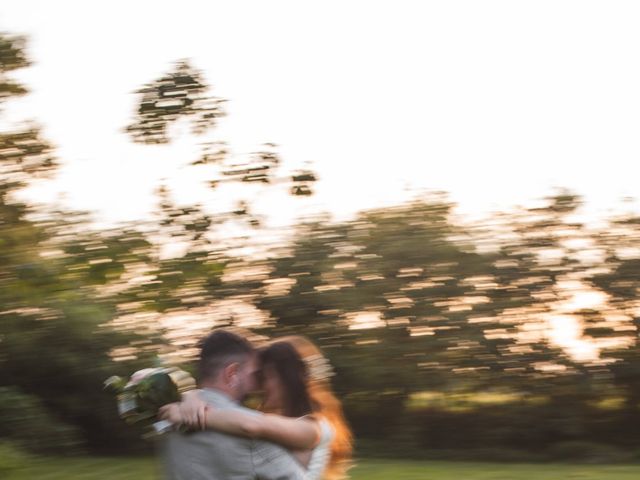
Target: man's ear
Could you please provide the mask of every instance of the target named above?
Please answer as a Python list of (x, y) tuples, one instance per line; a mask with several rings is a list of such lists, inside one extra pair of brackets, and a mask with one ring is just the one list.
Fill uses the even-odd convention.
[(238, 383), (240, 366), (239, 362), (232, 362), (225, 367), (223, 371), (223, 377), (226, 384), (230, 386), (234, 386)]

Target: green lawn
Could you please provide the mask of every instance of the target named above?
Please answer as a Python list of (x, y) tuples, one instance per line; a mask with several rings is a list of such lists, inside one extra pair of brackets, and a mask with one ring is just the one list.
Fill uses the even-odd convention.
[[(628, 480), (640, 478), (640, 465), (572, 465), (558, 464), (548, 465), (445, 462), (394, 461), (363, 460), (352, 471), (351, 479), (356, 480), (461, 480), (552, 480), (566, 479), (587, 480)], [(108, 459), (86, 458), (82, 459), (40, 460), (23, 470), (10, 475), (6, 480), (103, 480), (154, 480), (158, 478), (157, 466), (153, 459)]]

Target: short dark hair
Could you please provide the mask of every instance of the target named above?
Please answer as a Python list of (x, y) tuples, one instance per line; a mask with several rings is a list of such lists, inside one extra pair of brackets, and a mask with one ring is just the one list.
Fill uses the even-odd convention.
[(216, 330), (203, 339), (199, 345), (201, 350), (198, 371), (200, 380), (207, 379), (212, 379), (217, 377), (222, 368), (233, 362), (237, 362), (244, 363), (254, 353), (254, 349), (248, 340), (234, 333), (224, 330)]

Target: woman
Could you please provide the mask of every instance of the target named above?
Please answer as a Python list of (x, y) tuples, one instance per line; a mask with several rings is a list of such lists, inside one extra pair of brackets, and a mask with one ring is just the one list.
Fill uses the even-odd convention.
[(265, 415), (252, 415), (239, 411), (224, 411), (214, 409), (200, 400), (197, 395), (187, 396), (183, 402), (164, 408), (162, 416), (176, 423), (181, 423), (191, 427), (212, 429), (235, 435), (268, 440), (288, 448), (306, 470), (308, 480), (326, 479), (331, 480), (343, 478), (348, 468), (352, 450), (352, 437), (342, 412), (341, 404), (331, 390), (329, 379), (332, 373), (329, 363), (316, 346), (306, 338), (298, 336), (289, 336), (277, 340), (260, 351), (259, 358), (261, 365), (259, 379), (265, 395), (260, 409)]

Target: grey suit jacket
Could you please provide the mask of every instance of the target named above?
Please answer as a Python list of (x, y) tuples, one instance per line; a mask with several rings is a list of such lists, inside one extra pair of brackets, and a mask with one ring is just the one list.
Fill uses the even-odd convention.
[[(213, 431), (206, 431), (185, 434), (173, 433), (166, 434), (161, 447), (165, 477), (170, 480), (303, 480), (305, 476), (304, 471), (298, 462), (283, 448), (268, 442), (243, 438)], [(207, 402), (219, 409), (236, 409), (255, 415), (259, 413), (241, 406), (222, 393), (214, 390), (207, 389), (201, 391), (201, 397)]]

